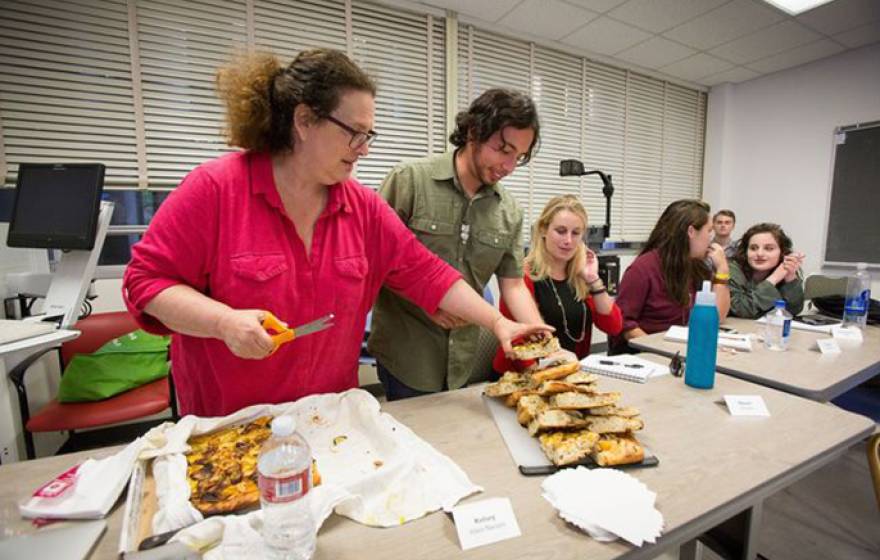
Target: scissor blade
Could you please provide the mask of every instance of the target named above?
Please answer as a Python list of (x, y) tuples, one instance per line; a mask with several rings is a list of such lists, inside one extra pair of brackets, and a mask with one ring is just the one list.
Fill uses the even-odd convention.
[(335, 316), (331, 314), (301, 326), (294, 329), (297, 337), (303, 336), (317, 332), (333, 326), (332, 320)]

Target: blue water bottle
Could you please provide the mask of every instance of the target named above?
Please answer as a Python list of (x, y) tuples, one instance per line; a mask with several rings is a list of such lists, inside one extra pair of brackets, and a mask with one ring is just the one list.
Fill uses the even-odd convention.
[(685, 383), (689, 386), (702, 389), (711, 389), (714, 385), (719, 326), (719, 317), (716, 302), (716, 295), (711, 290), (711, 285), (710, 281), (704, 281), (702, 290), (697, 293), (694, 306), (690, 314), (688, 329), (688, 339), (685, 369)]

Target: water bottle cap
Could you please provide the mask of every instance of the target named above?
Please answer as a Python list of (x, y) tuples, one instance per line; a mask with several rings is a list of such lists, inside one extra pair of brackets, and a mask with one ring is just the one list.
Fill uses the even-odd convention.
[(701, 291), (697, 292), (695, 300), (695, 305), (716, 306), (716, 295), (711, 289), (711, 282), (707, 280), (703, 282)]
[(284, 437), (291, 435), (295, 431), (296, 425), (294, 418), (291, 416), (279, 416), (272, 421), (271, 428), (272, 434), (277, 436)]
[(786, 306), (786, 301), (783, 299), (777, 299), (774, 304), (776, 308), (785, 308)]

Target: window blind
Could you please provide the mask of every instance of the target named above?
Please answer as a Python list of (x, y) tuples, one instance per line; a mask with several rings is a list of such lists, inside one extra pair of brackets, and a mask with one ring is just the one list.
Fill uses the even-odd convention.
[(530, 93), (537, 104), (542, 125), (541, 149), (527, 169), (519, 169), (502, 183), (518, 200), (530, 223), (536, 219), (549, 199), (560, 194), (579, 194), (587, 208), (592, 225), (604, 224), (605, 206), (601, 182), (595, 175), (579, 179), (558, 177), (559, 159), (575, 158), (582, 160), (588, 170), (597, 169), (613, 176), (615, 194), (612, 200), (612, 239), (632, 241), (645, 240), (662, 210), (674, 199), (700, 197), (706, 96), (701, 92), (548, 48), (488, 32), (470, 25), (460, 24), (458, 53), (459, 107), (464, 109), (479, 94), (491, 87), (507, 87)]
[(107, 165), (106, 185), (132, 185), (137, 181), (138, 169), (136, 153), (130, 52), (128, 36), (128, 12), (125, 0), (18, 1), (5, 0), (0, 19), (0, 111), (4, 144), (5, 182), (14, 184), (19, 162), (101, 162)]

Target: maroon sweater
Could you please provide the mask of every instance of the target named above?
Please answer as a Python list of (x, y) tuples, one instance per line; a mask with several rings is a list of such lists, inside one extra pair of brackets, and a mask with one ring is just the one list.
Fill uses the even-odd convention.
[[(649, 334), (666, 330), (672, 325), (687, 325), (691, 304), (683, 306), (669, 297), (661, 267), (658, 250), (652, 250), (637, 257), (627, 269), (619, 286), (616, 302), (623, 314), (623, 332), (639, 327)], [(612, 339), (612, 348), (623, 344), (623, 336)], [(693, 301), (695, 291), (692, 287), (690, 300)]]

